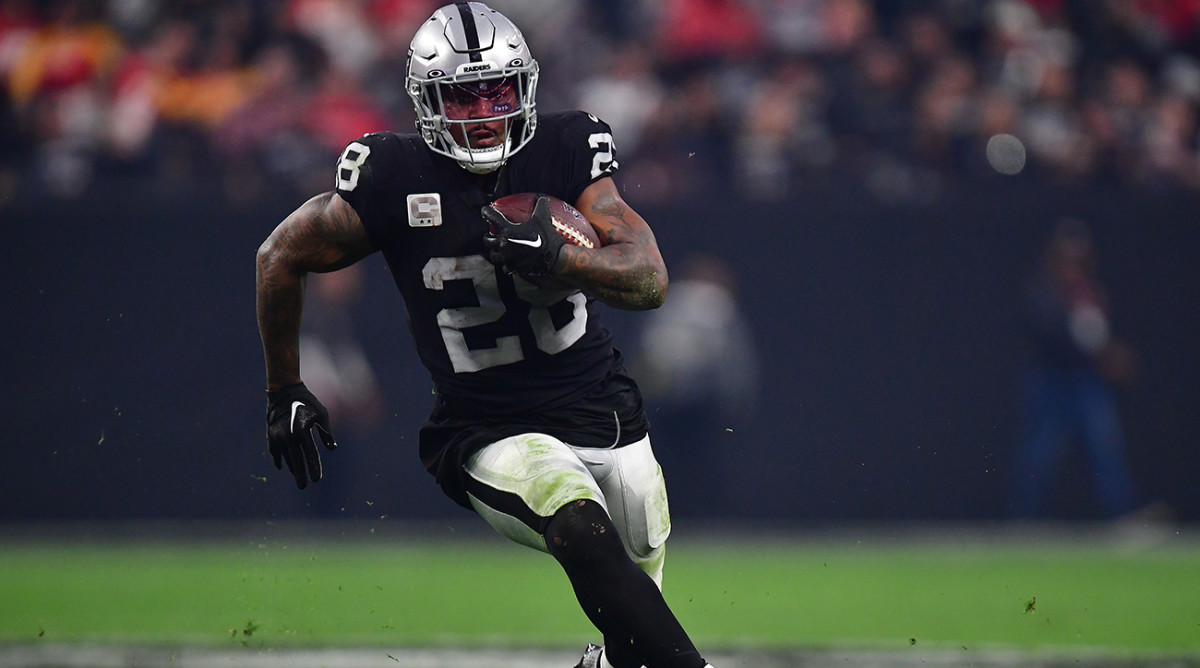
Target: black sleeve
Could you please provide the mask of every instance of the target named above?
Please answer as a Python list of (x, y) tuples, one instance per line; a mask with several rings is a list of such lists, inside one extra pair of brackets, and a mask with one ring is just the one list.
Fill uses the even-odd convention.
[(363, 223), (369, 237), (376, 247), (384, 247), (396, 228), (387, 221), (394, 219), (395, 198), (389, 196), (389, 176), (397, 173), (396, 164), (399, 159), (398, 139), (390, 133), (371, 133), (349, 143), (337, 161), (335, 181), (337, 193), (355, 209)]
[(610, 126), (592, 114), (580, 111), (572, 113), (563, 127), (561, 139), (563, 160), (562, 168), (565, 179), (563, 199), (572, 203), (576, 202), (584, 190), (594, 182), (606, 176), (613, 176), (619, 167), (616, 155), (616, 150)]

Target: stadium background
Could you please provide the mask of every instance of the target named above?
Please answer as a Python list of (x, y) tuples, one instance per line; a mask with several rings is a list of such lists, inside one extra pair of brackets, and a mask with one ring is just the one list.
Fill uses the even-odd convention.
[[(1015, 402), (1021, 287), (1055, 221), (1073, 215), (1092, 225), (1117, 319), (1113, 328), (1141, 353), (1141, 380), (1120, 394), (1132, 470), (1145, 503), (1162, 502), (1183, 522), (1199, 520), (1200, 299), (1195, 257), (1200, 241), (1196, 122), (1196, 14), (1193, 3), (1113, 3), (1086, 17), (1075, 2), (675, 2), (556, 3), (548, 12), (529, 2), (495, 2), (522, 23), (543, 66), (542, 108), (573, 107), (588, 98), (589, 85), (654, 94), (656, 112), (617, 126), (637, 136), (621, 154), (625, 196), (653, 225), (669, 263), (701, 250), (731, 262), (764, 368), (754, 411), (728, 427), (717, 478), (729, 484), (721, 501), (675, 509), (675, 515), (798, 523), (937, 520), (990, 521), (1008, 518), (1017, 432)], [(430, 404), (430, 386), (411, 349), (398, 298), (378, 258), (371, 258), (360, 332), (386, 396), (386, 422), (370, 436), (341, 435), (342, 449), (328, 458), (329, 479), (302, 496), (269, 464), (263, 434), (262, 364), (254, 317), (253, 252), (269, 230), (305, 197), (324, 188), (339, 148), (372, 123), (410, 127), (396, 49), (432, 6), (426, 2), (57, 2), (4, 4), (5, 74), (3, 177), (5, 361), (0, 393), (6, 419), (0, 521), (92, 519), (460, 518), (417, 464), (414, 435)], [(172, 76), (203, 103), (213, 81), (240, 82), (227, 107), (154, 106), (143, 137), (116, 142), (111, 126), (142, 58), (182, 35), (194, 40)], [(82, 71), (28, 85), (20, 48), (65, 7), (74, 25), (104, 31), (102, 56), (79, 55)], [(891, 122), (856, 113), (855, 56), (885, 46), (909, 69)], [(1019, 75), (1023, 61), (1049, 65), (1063, 59), (1078, 69), (1058, 136), (1037, 124), (1044, 93)], [(269, 80), (267, 53), (280, 44), (298, 69), (281, 93), (308, 115), (268, 124), (273, 100), (253, 96)], [(1082, 460), (1060, 490), (1055, 513), (1066, 520), (1098, 519)], [(1023, 138), (1029, 157), (1017, 174), (999, 174), (983, 155), (987, 139), (1002, 130)], [(1141, 114), (1129, 135), (1095, 136), (1085, 119), (1107, 110), (1113, 118)], [(620, 346), (636, 347), (637, 316), (609, 313)], [(1117, 83), (1131, 69), (1144, 83), (1141, 97), (1122, 96)], [(375, 49), (343, 58), (346, 34), (366, 39)], [(947, 43), (919, 37), (919, 17), (940, 26)], [(986, 122), (994, 99), (1010, 99), (1008, 121)], [(1168, 134), (1167, 111), (1182, 107), (1183, 129)], [(1062, 145), (1090, 147), (1086, 155), (1062, 155)]]

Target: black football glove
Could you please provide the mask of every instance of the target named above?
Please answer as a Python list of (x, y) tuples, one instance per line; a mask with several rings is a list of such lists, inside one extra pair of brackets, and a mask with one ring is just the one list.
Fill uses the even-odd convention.
[(549, 200), (544, 194), (537, 199), (531, 218), (526, 223), (513, 223), (490, 205), (482, 207), (481, 213), (489, 225), (489, 233), (485, 238), (485, 243), (490, 250), (490, 259), (492, 263), (503, 268), (506, 272), (527, 276), (549, 276), (565, 243), (554, 227), (549, 208)]
[(316, 482), (322, 478), (322, 463), (317, 445), (318, 439), (329, 451), (338, 447), (331, 434), (328, 411), (301, 382), (274, 390), (268, 390), (267, 431), (269, 451), (277, 469), (281, 469), (284, 461), (294, 476), (298, 488), (305, 489), (309, 480)]

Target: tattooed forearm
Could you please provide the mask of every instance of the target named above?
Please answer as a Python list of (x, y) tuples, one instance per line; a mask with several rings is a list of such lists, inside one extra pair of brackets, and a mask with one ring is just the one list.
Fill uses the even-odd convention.
[(293, 261), (294, 245), (288, 241), (289, 234), (281, 226), (259, 249), (257, 257), (257, 289), (256, 300), (258, 323), (265, 357), (268, 388), (273, 389), (300, 381), (299, 366), (299, 332), (303, 300), (304, 274)]
[[(666, 293), (666, 274), (648, 269), (642, 269), (627, 271), (614, 275), (592, 269), (583, 269), (591, 279), (582, 286), (587, 292), (604, 303), (617, 308), (632, 310), (646, 310), (656, 308), (662, 304)], [(593, 263), (587, 260), (579, 263), (582, 268)], [(599, 254), (591, 251), (591, 255)]]
[(588, 209), (587, 218), (592, 221), (602, 244), (601, 248), (591, 251), (575, 247), (566, 247), (557, 272), (601, 301), (614, 307), (635, 310), (653, 309), (659, 306), (665, 297), (667, 286), (666, 269), (649, 226), (614, 193), (602, 193)]
[(259, 248), (257, 260), (257, 287), (256, 302), (258, 323), (265, 357), (268, 388), (273, 389), (289, 384), (299, 382), (299, 330), (303, 298), (303, 276), (283, 260), (284, 255), (276, 243), (273, 236)]

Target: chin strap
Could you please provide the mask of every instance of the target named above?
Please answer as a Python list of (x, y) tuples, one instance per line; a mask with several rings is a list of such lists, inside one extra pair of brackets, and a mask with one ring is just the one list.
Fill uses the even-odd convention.
[(481, 163), (459, 160), (455, 161), (465, 170), (473, 174), (482, 175), (494, 172), (504, 165), (504, 160), (493, 163)]

